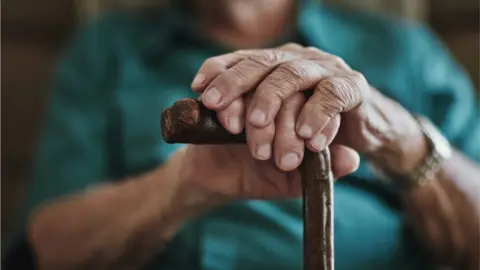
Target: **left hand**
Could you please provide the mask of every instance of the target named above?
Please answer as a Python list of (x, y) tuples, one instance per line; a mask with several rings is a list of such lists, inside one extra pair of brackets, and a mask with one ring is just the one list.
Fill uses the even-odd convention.
[[(193, 91), (202, 92), (202, 102), (210, 109), (217, 111), (219, 120), (226, 129), (233, 133), (239, 133), (245, 128), (250, 151), (256, 159), (267, 160), (273, 154), (280, 169), (292, 170), (300, 164), (305, 146), (314, 151), (321, 151), (335, 140), (360, 152), (373, 153), (391, 143), (407, 144), (405, 138), (424, 138), (412, 116), (400, 106), (382, 95), (372, 88), (362, 74), (351, 69), (341, 58), (311, 47), (306, 48), (296, 44), (288, 44), (278, 48), (259, 50), (242, 50), (208, 59), (202, 66), (192, 84)], [(307, 101), (301, 91), (313, 90), (313, 94)], [(297, 156), (284, 163), (293, 154)], [(292, 137), (292, 131), (296, 136)]]

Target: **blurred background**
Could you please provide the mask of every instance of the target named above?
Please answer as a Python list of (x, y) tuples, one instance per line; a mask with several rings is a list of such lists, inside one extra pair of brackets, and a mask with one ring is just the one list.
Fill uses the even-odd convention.
[[(1, 23), (2, 27), (1, 38), (2, 53), (1, 62), (1, 88), (2, 92), (1, 105), (2, 144), (1, 175), (1, 227), (3, 233), (10, 228), (14, 211), (24, 196), (25, 187), (29, 181), (30, 169), (40, 127), (44, 106), (44, 102), (50, 88), (51, 71), (65, 43), (74, 31), (86, 21), (106, 10), (117, 9), (131, 9), (147, 5), (161, 5), (160, 0), (76, 0), (44, 0), (40, 1), (22, 0), (4, 0), (2, 4)], [(346, 8), (367, 10), (373, 12), (380, 12), (412, 20), (417, 20), (429, 25), (444, 41), (471, 76), (478, 88), (480, 80), (479, 75), (479, 0), (361, 0), (322, 0), (329, 4), (342, 6)]]

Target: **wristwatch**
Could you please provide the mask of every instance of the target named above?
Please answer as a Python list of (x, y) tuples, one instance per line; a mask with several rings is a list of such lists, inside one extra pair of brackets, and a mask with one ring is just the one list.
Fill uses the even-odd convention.
[(415, 116), (415, 118), (418, 122), (423, 133), (427, 141), (429, 149), (427, 155), (419, 165), (408, 174), (401, 176), (402, 180), (401, 182), (405, 184), (409, 187), (413, 187), (424, 186), (435, 177), (442, 167), (444, 161), (450, 158), (452, 154), (452, 148), (448, 141), (434, 125), (427, 118), (420, 116)]
[(450, 158), (452, 154), (452, 148), (448, 141), (434, 125), (427, 118), (420, 116), (415, 116), (416, 121), (418, 122), (422, 132), (427, 142), (428, 152), (426, 156), (411, 172), (401, 174), (380, 167), (375, 161), (370, 167), (374, 174), (383, 180), (391, 181), (399, 187), (407, 190), (412, 188), (424, 186), (432, 180), (433, 180), (442, 168), (444, 161)]

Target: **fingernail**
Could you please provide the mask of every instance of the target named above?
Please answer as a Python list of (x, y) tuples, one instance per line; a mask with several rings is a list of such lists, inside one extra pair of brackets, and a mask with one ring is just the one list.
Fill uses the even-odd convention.
[(204, 75), (200, 73), (198, 73), (194, 78), (192, 82), (192, 87), (196, 87), (200, 86), (204, 83), (206, 79), (205, 75)]
[(326, 140), (327, 140), (325, 135), (321, 134), (317, 134), (311, 141), (312, 146), (316, 149), (321, 150), (323, 150), (326, 146)]
[(260, 145), (257, 149), (257, 150), (256, 154), (258, 159), (262, 160), (266, 160), (266, 159), (270, 158), (271, 153), (271, 149), (270, 144), (263, 144), (265, 145)]
[(308, 125), (302, 125), (299, 131), (299, 134), (301, 137), (308, 138), (312, 136), (313, 131), (312, 127), (311, 127)]
[(203, 94), (203, 100), (211, 104), (216, 104), (220, 101), (221, 97), (221, 93), (219, 92), (217, 88), (214, 87), (209, 89)]
[(253, 109), (250, 115), (250, 116), (249, 120), (254, 124), (260, 124), (260, 125), (264, 123), (266, 119), (266, 114), (261, 110), (257, 108), (256, 108), (254, 109)]
[(284, 168), (289, 169), (293, 168), (298, 165), (299, 159), (298, 155), (295, 153), (288, 153), (281, 158), (281, 166)]
[(240, 118), (236, 116), (230, 116), (228, 120), (228, 125), (232, 132), (240, 132), (241, 128), (240, 122)]

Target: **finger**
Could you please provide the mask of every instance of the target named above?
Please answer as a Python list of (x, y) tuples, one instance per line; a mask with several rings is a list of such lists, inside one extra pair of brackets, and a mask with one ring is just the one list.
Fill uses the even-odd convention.
[(312, 139), (308, 140), (306, 144), (309, 149), (314, 152), (318, 152), (323, 150), (330, 145), (336, 136), (340, 127), (341, 118), (339, 114), (337, 114), (331, 119), (322, 131), (312, 137)]
[[(249, 149), (253, 157), (259, 160), (268, 160), (272, 155), (272, 142), (274, 138), (275, 132), (275, 123), (273, 122), (269, 125), (262, 128), (258, 128), (253, 126), (246, 122), (245, 123), (246, 140)], [(251, 102), (251, 94), (246, 99), (247, 107), (249, 102)]]
[(209, 58), (204, 62), (195, 76), (192, 82), (191, 89), (197, 92), (201, 92), (204, 91), (206, 86), (212, 81), (222, 72), (226, 70), (240, 61), (245, 57), (239, 54), (231, 53), (222, 55), (218, 56)]
[(234, 134), (239, 134), (243, 130), (244, 124), (244, 118), (245, 104), (243, 98), (239, 98), (234, 100), (231, 104), (224, 109), (217, 112), (217, 117), (220, 123), (230, 132)]
[(314, 88), (320, 81), (328, 76), (334, 75), (332, 71), (327, 69), (319, 62), (312, 60), (299, 59), (282, 63), (261, 82), (254, 95), (252, 102), (249, 106), (247, 112), (247, 120), (253, 125), (260, 127), (268, 125), (274, 120), (283, 101), (287, 99), (295, 93), (301, 91)]
[(272, 142), (274, 137), (275, 131), (275, 124), (272, 122), (271, 124), (265, 127), (261, 128), (257, 128), (247, 123), (245, 123), (246, 136), (246, 140), (250, 150), (253, 157), (259, 160), (267, 160), (271, 158), (272, 152)]
[(303, 108), (299, 116), (297, 123), (297, 131), (300, 136), (305, 139), (311, 139), (314, 134), (317, 134), (325, 127), (332, 117), (339, 113), (351, 110), (362, 102), (369, 88), (368, 84), (361, 74), (354, 72), (341, 76), (332, 76), (320, 81), (315, 90), (313, 95), (309, 99)]
[(330, 147), (332, 167), (333, 175), (334, 173), (335, 178), (339, 178), (345, 176), (354, 172), (358, 169), (360, 162), (360, 158), (359, 153), (352, 149), (348, 147), (342, 145), (336, 144), (332, 144)]
[(251, 91), (256, 88), (259, 83), (277, 66), (283, 62), (295, 58), (295, 54), (282, 50), (273, 49), (269, 50), (253, 51), (245, 54), (246, 58), (242, 60), (228, 69), (222, 72), (207, 86), (207, 90), (203, 93), (202, 98), (204, 105), (210, 109), (216, 110), (221, 109), (229, 105), (232, 101), (246, 93)]
[(275, 122), (276, 129), (274, 139), (274, 150), (275, 162), (280, 169), (284, 171), (290, 171), (298, 167), (303, 159), (304, 149), (304, 140), (297, 136), (295, 129), (295, 122), (302, 107), (305, 102), (305, 96), (301, 93), (297, 93), (285, 101), (280, 110)]

